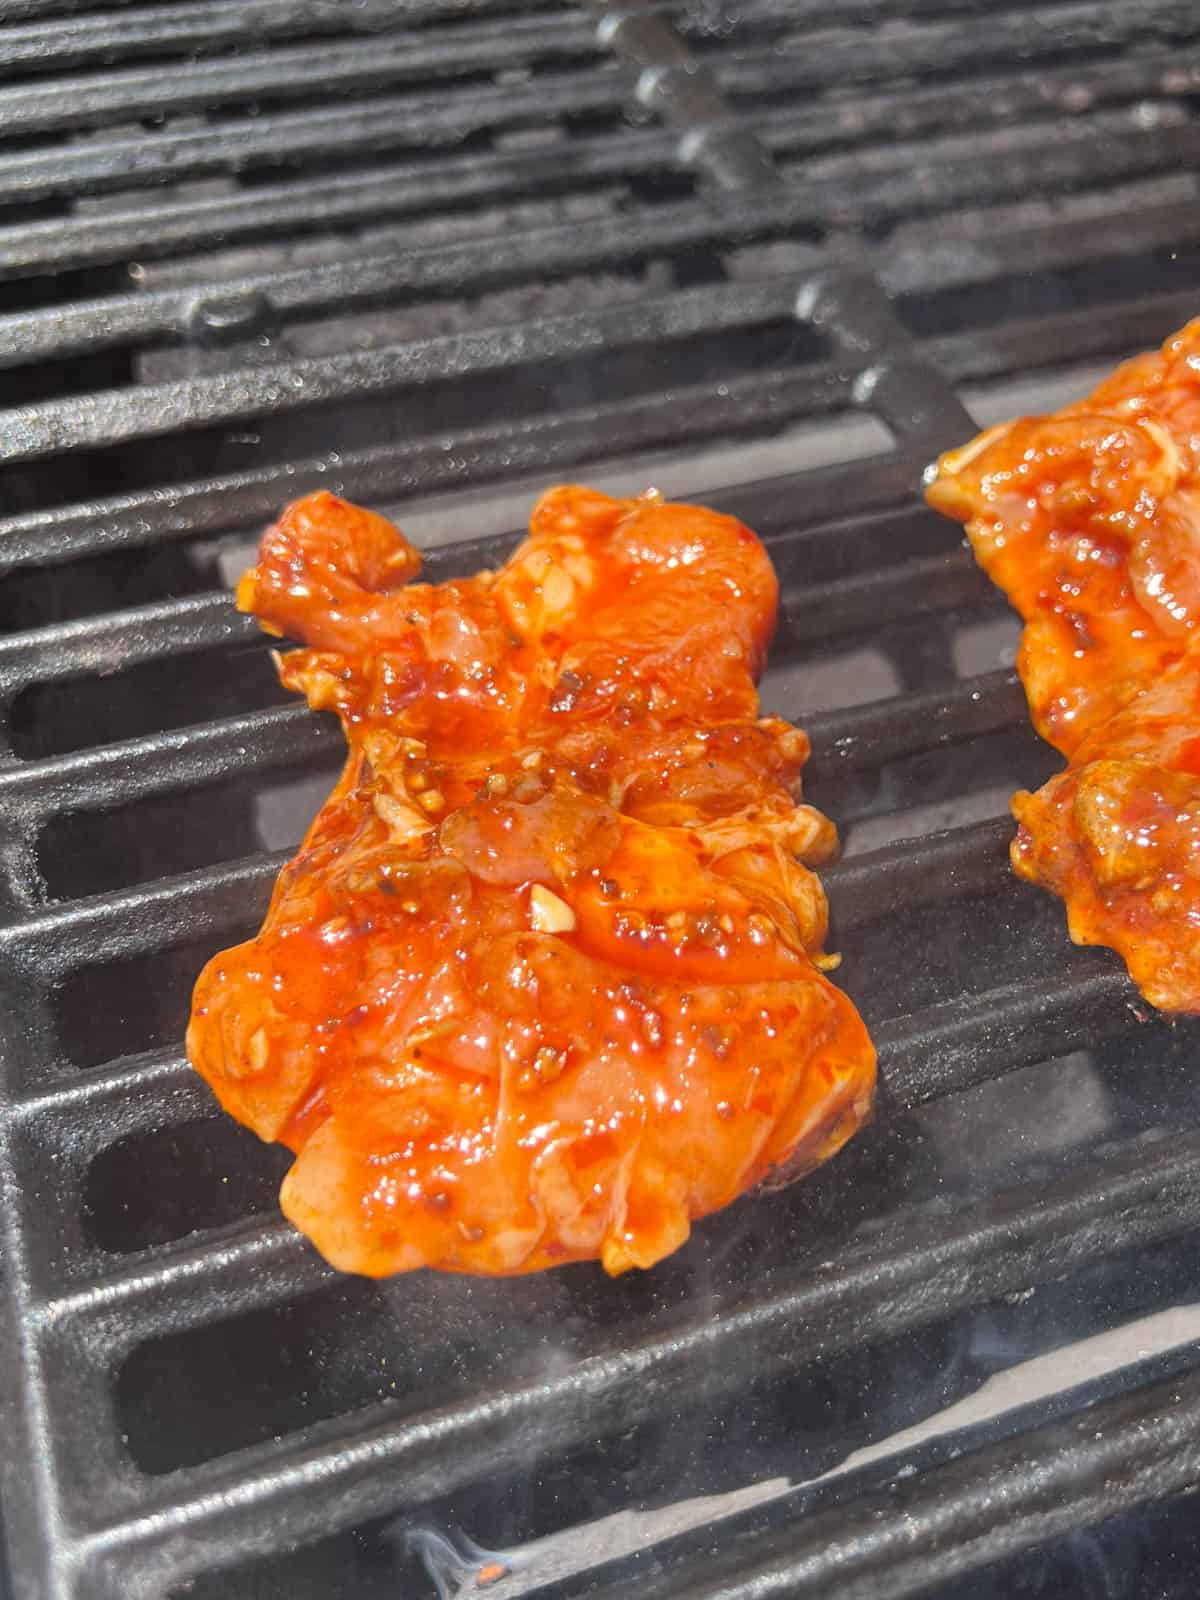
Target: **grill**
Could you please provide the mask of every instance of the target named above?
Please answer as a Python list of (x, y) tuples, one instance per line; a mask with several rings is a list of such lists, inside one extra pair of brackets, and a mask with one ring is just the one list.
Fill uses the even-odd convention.
[[(1093, 369), (1160, 339), (1197, 309), (1200, 15), (1183, 1), (862, 0), (776, 0), (575, 6), (502, 0), (6, 1), (0, 33), (0, 1218), (3, 1235), (0, 1480), (12, 1592), (22, 1600), (470, 1594), (749, 1600), (751, 1596), (1194, 1596), (1200, 1552), (1187, 1494), (1200, 1480), (1200, 1276), (1190, 1235), (1200, 1220), (1200, 1117), (1192, 1026), (1149, 1017), (1109, 953), (1069, 947), (1058, 907), (1008, 876), (1005, 795), (1053, 766), (1026, 726), (1006, 609), (915, 491), (924, 462), (983, 422), (1079, 393)], [(255, 927), (279, 864), (339, 759), (338, 730), (282, 697), (255, 632), (225, 590), (259, 527), (291, 496), (324, 485), (389, 511), (426, 546), (435, 579), (497, 560), (534, 488), (569, 474), (633, 492), (652, 482), (740, 515), (767, 539), (786, 595), (763, 700), (812, 732), (809, 795), (844, 827), (847, 857), (827, 874), (842, 975), (880, 1044), (882, 1092), (876, 1125), (803, 1186), (731, 1207), (653, 1274), (609, 1283), (588, 1266), (503, 1284), (426, 1276), (377, 1285), (335, 1278), (272, 1209), (280, 1159), (219, 1116), (180, 1051), (190, 985), (205, 955)]]

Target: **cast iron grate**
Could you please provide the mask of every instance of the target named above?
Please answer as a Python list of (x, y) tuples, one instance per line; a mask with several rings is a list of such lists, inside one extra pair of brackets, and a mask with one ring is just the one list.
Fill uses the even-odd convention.
[[(974, 427), (958, 390), (1113, 359), (1158, 339), (1197, 307), (1200, 18), (1179, 0), (1104, 5), (856, 0), (838, 9), (780, 0), (576, 7), (505, 0), (182, 0), (170, 5), (9, 0), (0, 27), (0, 877), (3, 1501), (15, 1594), (59, 1600), (166, 1595), (380, 1595), (478, 1586), (451, 1526), (506, 1547), (495, 1594), (948, 1596), (961, 1576), (1031, 1594), (1021, 1552), (1041, 1549), (1060, 1593), (1157, 1594), (1125, 1516), (1154, 1499), (1151, 1546), (1191, 1594), (1196, 1567), (1171, 1498), (1200, 1482), (1200, 1371), (1186, 1318), (1156, 1357), (1058, 1378), (1043, 1400), (833, 1475), (849, 1451), (903, 1430), (1017, 1361), (1172, 1315), (1200, 1296), (1188, 1246), (1200, 1213), (1200, 1122), (1188, 1059), (1195, 1031), (1148, 1020), (1111, 958), (1070, 950), (1056, 909), (1008, 880), (1001, 790), (1046, 772), (1015, 678), (988, 641), (1005, 615), (950, 530), (916, 504), (921, 466)], [(275, 694), (259, 640), (220, 587), (245, 540), (285, 499), (321, 484), (425, 519), (434, 577), (494, 560), (511, 537), (446, 538), (446, 525), (512, 527), (529, 482), (568, 475), (687, 484), (765, 534), (787, 597), (764, 697), (813, 733), (812, 794), (848, 827), (852, 851), (828, 876), (846, 983), (872, 1019), (884, 1075), (879, 1125), (808, 1185), (732, 1209), (647, 1280), (606, 1284), (587, 1268), (518, 1283), (340, 1283), (271, 1211), (273, 1157), (221, 1121), (179, 1052), (189, 982), (206, 952), (255, 926), (281, 857), (269, 821), (289, 784), (320, 781), (337, 760), (338, 732)], [(936, 1153), (1055, 1101), (1073, 1135), (948, 1166)], [(784, 1470), (800, 1490), (736, 1495)], [(874, 453), (842, 461), (845, 429)]]

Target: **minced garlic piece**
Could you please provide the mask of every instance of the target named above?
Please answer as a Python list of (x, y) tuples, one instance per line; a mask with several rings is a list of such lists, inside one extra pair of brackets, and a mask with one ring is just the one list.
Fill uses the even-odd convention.
[(574, 930), (576, 924), (576, 918), (571, 906), (555, 893), (541, 885), (534, 884), (530, 892), (530, 925), (535, 932), (558, 933)]

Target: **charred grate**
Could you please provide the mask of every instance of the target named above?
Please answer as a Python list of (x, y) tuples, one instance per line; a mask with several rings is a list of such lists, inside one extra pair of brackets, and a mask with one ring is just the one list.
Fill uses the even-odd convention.
[[(1163, 1593), (1193, 1594), (1198, 1566), (1173, 1499), (1199, 1482), (1200, 1372), (1186, 1315), (1154, 1356), (1060, 1377), (1041, 1396), (917, 1444), (904, 1431), (1016, 1362), (1169, 1318), (1199, 1296), (1188, 1236), (1200, 1221), (1200, 1141), (1190, 1027), (1149, 1021), (1108, 955), (1069, 949), (1056, 908), (1009, 881), (1002, 791), (1047, 770), (995, 634), (1005, 614), (953, 534), (914, 502), (921, 466), (974, 426), (958, 394), (1118, 357), (1159, 338), (1195, 310), (1200, 17), (1179, 1), (989, 5), (983, 0), (847, 0), (836, 15), (809, 0), (571, 6), (502, 0), (183, 0), (171, 5), (10, 0), (0, 31), (0, 874), (3, 1505), (15, 1593), (25, 1598), (433, 1593), (418, 1555), (450, 1594), (489, 1567), (433, 1530), (457, 1527), (528, 1554), (493, 1562), (494, 1593), (728, 1600), (771, 1593), (882, 1597), (1030, 1592), (1021, 1553), (1037, 1548), (1060, 1593), (1157, 1594), (1120, 1521), (1152, 1500)], [(880, 1123), (808, 1185), (714, 1218), (680, 1256), (643, 1281), (601, 1285), (587, 1269), (499, 1285), (439, 1279), (381, 1287), (335, 1280), (269, 1206), (273, 1158), (219, 1118), (178, 1048), (189, 978), (206, 952), (255, 926), (281, 856), (280, 793), (337, 762), (338, 731), (275, 695), (257, 636), (219, 587), (248, 537), (285, 499), (322, 484), (414, 516), (432, 536), (431, 574), (471, 570), (503, 551), (531, 480), (588, 474), (690, 487), (764, 533), (786, 595), (765, 698), (813, 734), (812, 794), (849, 828), (850, 854), (827, 875), (845, 975), (881, 1046)], [(1031, 1098), (1044, 1112), (1058, 1083), (1098, 1113), (1073, 1137), (945, 1166), (936, 1153)], [(758, 1492), (784, 1462), (794, 1490)], [(446, 539), (484, 514), (493, 534)], [(1088, 1589), (1081, 1549), (1109, 1586)]]

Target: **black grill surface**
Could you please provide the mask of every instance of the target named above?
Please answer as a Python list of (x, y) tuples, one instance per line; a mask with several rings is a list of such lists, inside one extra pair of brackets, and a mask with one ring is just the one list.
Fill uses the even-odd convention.
[[(0, 1396), (3, 1509), (13, 1593), (23, 1600), (521, 1595), (689, 1600), (1195, 1596), (1200, 1546), (1188, 1493), (1200, 1480), (1200, 1109), (1196, 1028), (1151, 1017), (1108, 952), (1072, 949), (1057, 904), (1010, 879), (1004, 795), (1054, 766), (1027, 727), (1005, 607), (918, 493), (922, 466), (1018, 395), (1065, 395), (1200, 310), (1200, 11), (1185, 0), (1044, 4), (1014, 0), (711, 0), (588, 6), (497, 0), (8, 0), (0, 9)], [(500, 1284), (427, 1275), (378, 1284), (335, 1277), (273, 1208), (282, 1159), (221, 1116), (180, 1051), (191, 982), (207, 954), (255, 928), (280, 861), (338, 762), (339, 731), (280, 694), (256, 630), (230, 606), (226, 584), (259, 528), (288, 498), (324, 485), (413, 521), (436, 579), (500, 559), (537, 487), (570, 475), (635, 492), (655, 481), (740, 515), (768, 540), (786, 596), (764, 699), (812, 732), (811, 796), (843, 825), (848, 854), (827, 876), (843, 979), (880, 1044), (882, 1085), (876, 1124), (807, 1183), (732, 1206), (654, 1273), (609, 1282), (590, 1265)]]

